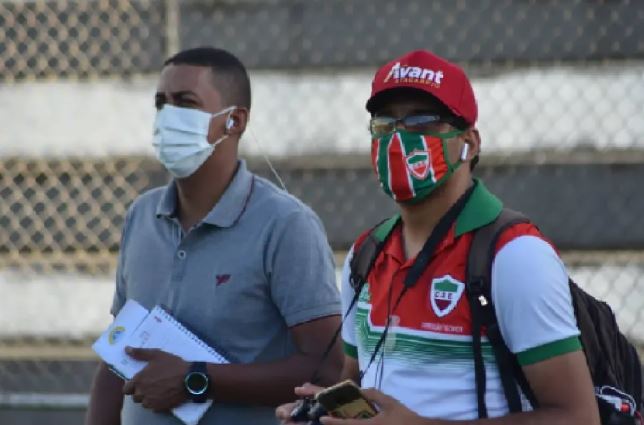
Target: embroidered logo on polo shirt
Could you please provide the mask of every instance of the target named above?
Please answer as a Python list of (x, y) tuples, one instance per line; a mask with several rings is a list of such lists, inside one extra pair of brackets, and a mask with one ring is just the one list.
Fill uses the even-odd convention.
[(453, 311), (464, 291), (465, 285), (464, 283), (457, 280), (448, 275), (432, 280), (429, 293), (430, 303), (435, 314), (439, 317), (444, 317)]
[(229, 274), (220, 274), (216, 275), (216, 285), (219, 286), (228, 282), (229, 282), (231, 275)]

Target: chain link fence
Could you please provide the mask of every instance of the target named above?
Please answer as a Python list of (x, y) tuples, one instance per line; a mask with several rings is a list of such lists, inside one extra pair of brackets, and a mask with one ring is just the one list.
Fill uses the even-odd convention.
[(272, 179), (260, 156), (270, 156), (290, 191), (312, 206), (324, 222), (332, 245), (340, 259), (358, 233), (393, 211), (391, 203), (380, 193), (368, 163), (369, 138), (364, 103), (369, 93), (371, 75), (380, 64), (414, 48), (429, 48), (463, 65), (472, 78), (479, 102), (483, 155), (478, 172), (510, 206), (526, 211), (561, 248), (574, 278), (613, 306), (626, 333), (644, 345), (644, 217), (644, 198), (637, 182), (644, 178), (644, 2), (585, 0), (408, 0), (148, 0), (34, 1), (0, 0), (0, 197), (0, 320), (0, 405), (83, 407), (95, 359), (88, 348), (91, 340), (108, 324), (114, 270), (124, 212), (137, 194), (167, 181), (167, 175), (151, 155), (151, 128), (154, 115), (153, 98), (158, 73), (165, 57), (181, 48), (212, 44), (232, 51), (249, 67), (253, 88), (252, 126), (241, 145), (253, 170)]
[(73, 0), (69, 1), (4, 1), (0, 2), (0, 50), (0, 78), (6, 82), (47, 78), (94, 77), (148, 72), (157, 68), (164, 54), (162, 40), (158, 34), (164, 34), (165, 16), (164, 2), (153, 1), (94, 1)]
[(114, 230), (121, 226), (129, 202), (146, 187), (149, 179), (139, 159), (109, 159), (97, 161), (77, 159), (52, 160), (38, 159), (13, 159), (0, 162), (0, 193), (3, 201), (0, 205), (0, 222), (4, 235), (0, 251), (0, 266), (3, 270), (27, 267), (41, 273), (56, 271), (69, 271), (94, 274), (109, 273), (113, 266), (113, 258), (119, 244), (119, 232)]

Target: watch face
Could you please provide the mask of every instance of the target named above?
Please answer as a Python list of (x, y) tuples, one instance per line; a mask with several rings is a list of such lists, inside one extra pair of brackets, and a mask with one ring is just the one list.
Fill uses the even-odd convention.
[(194, 395), (199, 395), (203, 394), (207, 391), (208, 387), (208, 377), (204, 373), (198, 372), (190, 372), (186, 377), (185, 381), (185, 385), (188, 391), (189, 392)]

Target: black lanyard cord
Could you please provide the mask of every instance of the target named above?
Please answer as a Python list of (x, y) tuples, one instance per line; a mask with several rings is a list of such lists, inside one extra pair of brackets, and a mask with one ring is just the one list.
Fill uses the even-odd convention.
[[(437, 246), (444, 238), (462, 210), (474, 189), (473, 184), (457, 201), (439, 221), (427, 240), (414, 262), (404, 281), (404, 287), (399, 295), (393, 308), (388, 313), (387, 321), (383, 332), (378, 341), (367, 366), (359, 375), (361, 380), (368, 370), (381, 348), (383, 343), (387, 336), (391, 321), (391, 315), (396, 309), (404, 296), (410, 288), (414, 286), (427, 266)], [(360, 294), (366, 282), (364, 281), (358, 283), (353, 297), (346, 312), (345, 313), (339, 326), (325, 349), (315, 370), (309, 382), (315, 384), (319, 379), (319, 374), (322, 366), (327, 358), (342, 330), (343, 324), (360, 297)]]
[(404, 282), (404, 286), (396, 301), (392, 310), (388, 311), (388, 315), (385, 327), (376, 345), (369, 361), (365, 369), (360, 372), (360, 381), (364, 377), (371, 365), (382, 348), (384, 342), (387, 337), (391, 322), (391, 315), (395, 312), (403, 297), (407, 292), (411, 288), (415, 285), (422, 274), (427, 268), (432, 256), (439, 244), (445, 237), (464, 208), (474, 189), (475, 185), (473, 184), (450, 208), (444, 216), (439, 221), (433, 230), (420, 251), (405, 278)]
[(364, 286), (365, 282), (359, 282), (359, 285), (357, 286), (351, 301), (348, 308), (343, 317), (340, 324), (336, 330), (333, 336), (322, 355), (318, 364), (315, 369), (309, 382), (314, 384), (318, 381), (321, 368), (338, 338), (341, 332), (344, 323), (346, 319), (357, 302), (360, 296), (361, 291)]
[[(359, 373), (360, 382), (364, 376), (381, 350), (382, 346), (387, 337), (391, 322), (391, 313), (387, 316), (387, 321), (384, 329), (376, 345), (368, 363), (364, 370)], [(409, 288), (404, 287), (397, 299), (391, 312), (395, 311), (403, 297)], [(384, 351), (382, 354), (384, 355)]]
[(426, 269), (435, 251), (439, 244), (445, 237), (456, 220), (464, 208), (474, 189), (475, 185), (473, 184), (450, 208), (444, 216), (439, 221), (428, 238), (415, 260), (404, 281), (404, 286), (407, 288), (413, 287), (422, 274)]

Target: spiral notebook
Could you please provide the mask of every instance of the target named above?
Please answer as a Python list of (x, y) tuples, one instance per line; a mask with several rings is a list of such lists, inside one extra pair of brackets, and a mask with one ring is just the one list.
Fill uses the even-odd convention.
[[(135, 360), (127, 355), (124, 350), (125, 346), (148, 348), (156, 348), (176, 355), (187, 361), (203, 361), (211, 363), (229, 363), (228, 360), (194, 334), (162, 308), (158, 306), (149, 311), (134, 300), (128, 300), (107, 330), (99, 337), (92, 347), (97, 354), (118, 374), (125, 379), (130, 379), (146, 366), (146, 362)], [(209, 402), (201, 404), (187, 402), (173, 410), (174, 415), (188, 425), (195, 425), (213, 402)]]

